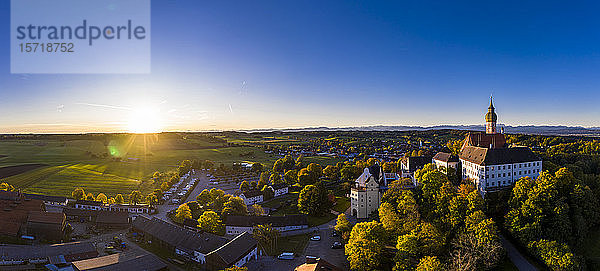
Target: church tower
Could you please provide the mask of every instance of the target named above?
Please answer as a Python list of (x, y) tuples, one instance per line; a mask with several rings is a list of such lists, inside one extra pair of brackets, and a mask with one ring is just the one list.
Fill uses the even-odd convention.
[(497, 116), (495, 112), (495, 109), (493, 105), (492, 97), (490, 97), (490, 103), (487, 114), (485, 115), (486, 125), (486, 134), (496, 134), (497, 132), (496, 128)]

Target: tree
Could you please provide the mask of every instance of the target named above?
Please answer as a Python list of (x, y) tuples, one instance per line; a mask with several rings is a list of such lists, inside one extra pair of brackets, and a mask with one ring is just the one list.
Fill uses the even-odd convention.
[(95, 197), (94, 196), (91, 192), (87, 194), (86, 199), (88, 201), (95, 201)]
[(248, 211), (246, 205), (242, 199), (238, 197), (231, 197), (224, 205), (223, 214), (226, 215), (247, 215)]
[(278, 159), (274, 164), (273, 168), (273, 172), (283, 172), (284, 168), (283, 160), (282, 159)]
[(243, 181), (240, 185), (239, 189), (244, 192), (248, 191), (250, 189), (250, 185), (248, 181)]
[(252, 204), (248, 209), (249, 214), (253, 216), (262, 216), (266, 214), (266, 213), (262, 206), (257, 204)]
[(260, 174), (259, 182), (260, 181), (264, 182), (262, 183), (267, 183), (269, 181), (270, 175), (271, 173), (267, 171), (265, 171)]
[(542, 239), (538, 241), (533, 241), (528, 244), (528, 248), (538, 257), (549, 267), (553, 270), (578, 270), (578, 264), (573, 254), (567, 245), (558, 243), (559, 242)]
[(284, 177), (285, 182), (289, 185), (293, 185), (298, 182), (298, 171), (296, 170), (289, 170), (285, 172)]
[(310, 174), (313, 181), (313, 182), (319, 180), (323, 175), (323, 170), (322, 166), (316, 163), (311, 163), (306, 168), (309, 174)]
[[(141, 202), (142, 202), (143, 198), (143, 194), (139, 191), (137, 190), (135, 190), (131, 192), (129, 198), (130, 203), (135, 205)], [(189, 161), (188, 159), (187, 161)]]
[(187, 204), (184, 204), (180, 205), (176, 211), (176, 212), (175, 216), (173, 220), (178, 223), (182, 223), (186, 220), (184, 219), (192, 219), (192, 213), (188, 205)]
[(416, 269), (416, 271), (441, 271), (446, 270), (443, 265), (436, 256), (426, 256), (422, 258), (421, 258), (418, 265)]
[(122, 195), (121, 194), (117, 194), (115, 198), (115, 203), (118, 204), (122, 204), (124, 203), (124, 199)]
[(336, 166), (328, 165), (323, 171), (324, 176), (331, 180), (335, 181), (339, 179), (340, 177), (340, 171)]
[(158, 203), (158, 197), (154, 194), (153, 193), (146, 196), (146, 203), (150, 204), (151, 205), (159, 204)]
[(277, 184), (282, 183), (282, 179), (280, 174), (278, 173), (274, 173), (270, 175), (269, 182), (274, 185)]
[(352, 231), (352, 226), (351, 224), (344, 213), (340, 213), (337, 218), (336, 223), (335, 230), (340, 233), (340, 234), (344, 240), (348, 240), (351, 229)]
[(400, 217), (396, 212), (393, 206), (388, 202), (382, 202), (378, 210), (379, 215), (379, 219), (385, 229), (393, 236), (397, 236), (403, 234), (403, 225), (402, 221)]
[(161, 190), (164, 191), (170, 190), (169, 189), (169, 183), (167, 182), (162, 182), (161, 186)]
[(352, 229), (348, 242), (345, 246), (345, 255), (347, 256), (351, 270), (382, 270), (381, 266), (383, 259), (383, 254), (385, 245), (388, 241), (386, 237), (386, 233), (382, 224), (376, 221), (372, 221), (370, 222), (364, 222), (356, 224)]
[(2, 182), (0, 185), (0, 190), (5, 191), (14, 191), (14, 187), (11, 185), (5, 182)]
[(345, 165), (340, 171), (340, 173), (342, 180), (350, 181), (354, 181), (355, 179), (359, 177), (362, 172), (362, 169), (356, 166), (352, 165)]
[(229, 267), (224, 269), (223, 271), (248, 271), (248, 268), (244, 266), (245, 267), (240, 267), (233, 265), (235, 266)]
[(196, 201), (202, 206), (205, 207), (209, 205), (209, 204), (212, 200), (209, 190), (205, 189), (196, 197)]
[(438, 229), (430, 223), (423, 222), (408, 234), (399, 236), (397, 242), (396, 248), (399, 249), (397, 253), (419, 258), (428, 255), (435, 255), (441, 249), (444, 244), (444, 238)]
[(274, 196), (274, 191), (272, 187), (265, 185), (264, 185), (261, 190), (261, 191), (263, 195), (263, 199), (266, 200), (272, 199)]
[(107, 202), (109, 204), (115, 204), (115, 198), (112, 197), (108, 199)]
[(301, 191), (299, 195), (298, 204), (298, 209), (300, 213), (321, 216), (326, 212), (328, 212), (331, 206), (331, 202), (329, 200), (328, 193), (320, 181), (314, 185), (308, 185), (304, 187)]
[(103, 193), (99, 193), (96, 198), (96, 201), (101, 201), (99, 202), (107, 203), (108, 199), (106, 195)]
[(86, 194), (83, 188), (75, 188), (71, 195), (72, 197), (73, 198), (77, 200), (81, 200), (85, 199), (87, 195)]
[(275, 229), (269, 223), (264, 225), (258, 225), (254, 226), (252, 234), (254, 238), (260, 243), (262, 247), (266, 248), (271, 255), (277, 246), (277, 240), (280, 235), (279, 231)]
[(312, 176), (308, 171), (306, 168), (305, 169), (301, 169), (298, 173), (298, 183), (300, 183), (300, 185), (306, 186), (314, 183), (315, 181)]
[(199, 218), (198, 220), (199, 226), (203, 231), (208, 232), (215, 234), (222, 234), (224, 231), (223, 225), (217, 213), (213, 211), (205, 211)]

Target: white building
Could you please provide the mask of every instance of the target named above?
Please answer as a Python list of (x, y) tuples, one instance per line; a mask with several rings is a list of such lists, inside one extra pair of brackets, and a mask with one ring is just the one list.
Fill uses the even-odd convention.
[(144, 204), (140, 205), (120, 204), (112, 204), (108, 206), (108, 210), (113, 211), (126, 211), (131, 214), (149, 214), (152, 212), (152, 208), (148, 205)]
[(469, 133), (466, 138), (459, 157), (462, 167), (462, 176), (463, 180), (470, 180), (482, 194), (511, 186), (519, 179), (523, 177), (537, 178), (542, 170), (542, 160), (527, 147), (511, 147), (507, 145), (504, 134), (496, 132), (496, 126), (497, 116), (491, 100), (488, 112), (485, 117), (486, 121), (486, 133), (475, 132)]
[(75, 207), (76, 209), (89, 210), (97, 211), (105, 209), (104, 208), (104, 203), (102, 202), (97, 201), (77, 200), (75, 203)]
[(438, 152), (432, 159), (432, 163), (436, 165), (437, 168), (443, 167), (456, 169), (459, 163), (459, 159), (456, 155), (452, 155), (451, 153), (442, 152)]
[(306, 215), (297, 215), (275, 216), (234, 216), (230, 215), (225, 218), (226, 234), (231, 235), (236, 235), (244, 232), (251, 233), (253, 232), (253, 227), (259, 225), (271, 224), (273, 228), (281, 232), (283, 232), (308, 228), (309, 225), (307, 220)]
[(244, 192), (238, 196), (243, 199), (246, 205), (250, 206), (251, 205), (258, 203), (263, 202), (263, 195), (261, 191), (257, 190), (252, 190)]
[(385, 174), (383, 174), (383, 169), (378, 164), (364, 169), (365, 170), (357, 179), (354, 185), (351, 189), (350, 193), (351, 203), (351, 209), (352, 215), (358, 218), (368, 218), (371, 213), (377, 210), (381, 202), (381, 198), (387, 188), (387, 184)]
[(290, 193), (289, 192), (289, 187), (288, 185), (284, 183), (279, 183), (281, 184), (272, 185), (271, 188), (273, 189), (274, 193), (274, 197), (276, 197)]

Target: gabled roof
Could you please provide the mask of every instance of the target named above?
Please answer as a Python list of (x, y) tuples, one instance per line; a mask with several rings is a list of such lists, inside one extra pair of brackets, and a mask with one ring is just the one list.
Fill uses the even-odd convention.
[(143, 215), (140, 215), (133, 221), (132, 226), (170, 245), (182, 250), (190, 252), (194, 250), (205, 254), (221, 246), (227, 242), (227, 239), (210, 233), (202, 232), (202, 233), (181, 227), (155, 217), (151, 219)]
[(132, 271), (140, 270), (147, 271), (152, 271), (166, 269), (168, 266), (157, 257), (151, 254), (147, 254), (132, 256), (126, 256), (122, 253), (116, 254), (84, 260), (78, 261), (72, 263), (78, 270), (95, 271), (125, 270)]
[(372, 177), (378, 185), (386, 185), (385, 176), (386, 175), (382, 174), (383, 171), (380, 165), (376, 164), (376, 165), (371, 166), (364, 169), (363, 173), (358, 177), (356, 181), (357, 185), (361, 187), (365, 187), (368, 180)]
[(225, 266), (229, 266), (235, 263), (245, 256), (257, 246), (257, 242), (248, 232), (244, 232), (237, 236), (226, 244), (211, 252), (206, 255), (206, 259), (211, 258), (211, 260), (215, 260), (224, 263)]
[(225, 225), (227, 226), (248, 227), (252, 227), (258, 225), (270, 224), (274, 227), (296, 226), (301, 225), (308, 225), (308, 223), (306, 215), (297, 215), (275, 216), (238, 216), (228, 215), (225, 220)]
[(278, 183), (280, 184), (275, 184), (270, 186), (275, 190), (281, 189), (284, 188), (289, 187), (289, 185), (284, 183)]
[(313, 263), (305, 263), (297, 267), (296, 267), (294, 271), (342, 271), (342, 269), (324, 260), (319, 258)]
[(434, 160), (445, 162), (459, 162), (459, 160), (458, 156), (454, 155), (453, 155), (450, 153), (443, 152), (439, 152), (433, 157), (433, 161)]
[(413, 172), (423, 167), (428, 164), (432, 163), (431, 158), (432, 157), (422, 156), (412, 156), (410, 157), (404, 157), (401, 162), (401, 163), (407, 167), (410, 172)]
[(113, 211), (101, 210), (103, 211), (98, 211), (96, 221), (96, 223), (117, 224), (128, 224), (129, 222), (129, 216), (128, 212), (124, 211)]
[(65, 220), (65, 214), (61, 213), (48, 212), (40, 211), (30, 211), (28, 217), (27, 222), (37, 223), (52, 224), (63, 224)]
[(541, 159), (531, 151), (531, 149), (524, 147), (499, 148), (493, 149), (471, 146), (465, 146), (459, 155), (460, 159), (465, 160), (480, 165), (496, 165), (540, 161)]
[(262, 192), (260, 190), (256, 190), (254, 189), (242, 193), (243, 196), (247, 198), (251, 198), (255, 197), (262, 196)]

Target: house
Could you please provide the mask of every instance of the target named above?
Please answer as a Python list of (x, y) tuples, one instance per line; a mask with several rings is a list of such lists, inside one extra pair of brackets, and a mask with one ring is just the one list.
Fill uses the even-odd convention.
[(261, 191), (257, 190), (251, 190), (241, 193), (239, 197), (243, 199), (246, 205), (252, 205), (258, 203), (263, 202), (263, 195)]
[(290, 193), (289, 192), (289, 185), (288, 185), (284, 183), (278, 183), (280, 184), (271, 185), (272, 190), (273, 188), (274, 193), (274, 197), (276, 197)]
[(140, 234), (144, 240), (157, 244), (171, 251), (180, 256), (199, 263), (205, 263), (205, 256), (228, 242), (228, 239), (213, 234), (202, 232), (202, 233), (178, 226), (153, 216), (152, 220), (144, 215), (138, 215), (132, 223), (132, 231)]
[(351, 205), (352, 215), (358, 218), (368, 218), (371, 213), (377, 211), (381, 202), (381, 198), (387, 189), (387, 183), (385, 175), (381, 166), (377, 164), (364, 169), (363, 173), (358, 177), (350, 191)]
[(104, 203), (99, 201), (78, 200), (77, 200), (75, 203), (75, 208), (78, 209), (87, 210), (91, 210), (98, 211), (103, 209), (104, 207)]
[(25, 198), (23, 194), (19, 192), (0, 191), (0, 236), (18, 237), (25, 232), (25, 226), (30, 212), (40, 212), (44, 211), (44, 203), (40, 200)]
[(91, 222), (95, 220), (97, 215), (99, 211), (94, 210), (80, 209), (66, 207), (62, 210), (65, 215), (67, 220), (70, 221), (89, 222)]
[(445, 152), (439, 152), (432, 158), (432, 163), (436, 165), (436, 167), (440, 168), (441, 167), (457, 169), (458, 164), (460, 163), (458, 156)]
[(112, 204), (108, 206), (108, 210), (111, 211), (125, 211), (131, 214), (137, 215), (138, 214), (148, 214), (152, 213), (153, 208), (149, 205), (145, 204), (136, 205), (126, 204)]
[(95, 246), (90, 242), (72, 242), (68, 243), (64, 243), (51, 245), (37, 245), (33, 246), (29, 245), (16, 245), (0, 244), (0, 265), (21, 264), (25, 262), (34, 262), (40, 264), (54, 262), (58, 260), (62, 262), (69, 262), (97, 257), (99, 255)]
[(235, 216), (231, 215), (226, 217), (225, 222), (226, 230), (226, 234), (233, 235), (241, 234), (245, 232), (252, 233), (254, 226), (259, 225), (271, 224), (273, 228), (281, 232), (303, 229), (307, 228), (309, 226), (306, 215), (297, 215), (275, 216)]
[(307, 257), (305, 263), (295, 268), (294, 271), (323, 271), (327, 270), (330, 271), (343, 271), (343, 269), (339, 268), (336, 266), (320, 258), (315, 258), (317, 259)]
[(206, 266), (207, 270), (222, 270), (226, 268), (234, 266), (241, 267), (251, 260), (256, 260), (260, 253), (258, 248), (257, 241), (252, 237), (250, 233), (245, 232), (237, 236), (227, 243), (206, 255)]
[(497, 117), (493, 103), (491, 98), (487, 114), (485, 115), (486, 127), (486, 133), (476, 132), (471, 132), (466, 137), (460, 153), (459, 158), (462, 168), (462, 179), (472, 182), (481, 194), (511, 187), (519, 179), (523, 177), (537, 178), (542, 170), (542, 159), (532, 152), (529, 148), (521, 146), (508, 146), (503, 133), (497, 133), (496, 123)]
[(416, 181), (414, 177), (414, 173), (418, 170), (423, 168), (425, 165), (429, 164), (433, 161), (430, 157), (422, 156), (415, 156), (413, 157), (405, 157), (402, 159), (400, 164), (401, 168), (401, 178), (410, 178), (415, 183), (417, 182)]
[(62, 213), (63, 208), (67, 206), (69, 200), (65, 197), (56, 196), (52, 196), (37, 194), (24, 194), (26, 198), (32, 199), (41, 200), (44, 202), (45, 206), (45, 210), (48, 212), (53, 212)]
[(169, 270), (167, 265), (161, 260), (152, 254), (132, 255), (126, 255), (124, 252), (119, 254), (115, 254), (94, 258), (72, 262), (73, 269), (77, 271), (117, 271), (121, 270), (134, 271), (154, 271)]
[(101, 210), (103, 211), (98, 211), (97, 215), (95, 219), (95, 224), (97, 228), (102, 229), (112, 230), (121, 229), (127, 229), (130, 225), (130, 221), (128, 212), (122, 211), (113, 211)]
[(66, 216), (62, 213), (49, 212), (37, 211), (30, 211), (28, 215), (26, 226), (26, 234), (29, 236), (33, 236), (38, 239), (45, 240), (59, 241), (63, 239), (66, 222)]

